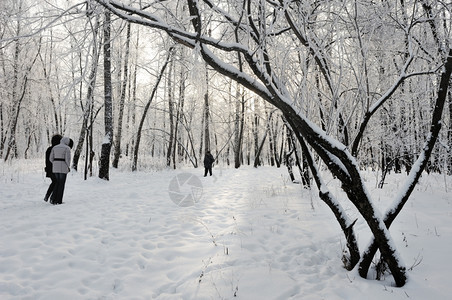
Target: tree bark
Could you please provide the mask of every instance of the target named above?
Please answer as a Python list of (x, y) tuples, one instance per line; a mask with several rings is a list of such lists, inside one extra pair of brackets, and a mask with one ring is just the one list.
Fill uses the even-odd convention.
[(209, 151), (211, 146), (210, 143), (210, 118), (209, 97), (209, 81), (207, 65), (206, 64), (205, 73), (205, 78), (206, 90), (204, 96), (204, 152), (205, 154)]
[(110, 155), (113, 136), (113, 109), (112, 111), (113, 104), (112, 93), (111, 70), (111, 42), (110, 38), (111, 34), (111, 11), (105, 10), (104, 16), (105, 16), (103, 28), (104, 32), (104, 42), (103, 47), (104, 61), (103, 59), (104, 67), (104, 119), (105, 135), (102, 144), (99, 165), (99, 178), (106, 180), (109, 180)]
[(173, 75), (174, 63), (171, 63), (168, 74), (167, 84), (168, 88), (168, 108), (169, 126), (170, 126), (169, 130), (168, 145), (166, 159), (167, 167), (170, 167), (171, 163), (174, 139), (174, 91), (173, 82), (172, 84), (173, 79), (172, 77)]
[(181, 155), (180, 151), (176, 151), (181, 147), (181, 143), (179, 140), (179, 124), (180, 124), (184, 114), (183, 113), (184, 106), (185, 88), (185, 79), (182, 70), (179, 74), (180, 77), (179, 94), (178, 100), (176, 108), (175, 124), (174, 129), (174, 141), (172, 161), (173, 161), (173, 169), (176, 169), (176, 159), (178, 155)]

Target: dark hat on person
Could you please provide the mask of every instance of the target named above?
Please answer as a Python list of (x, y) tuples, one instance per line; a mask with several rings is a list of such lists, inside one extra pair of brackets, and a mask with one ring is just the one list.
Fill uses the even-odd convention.
[(52, 146), (55, 146), (59, 144), (62, 138), (62, 135), (58, 134), (56, 134), (52, 136), (51, 141)]

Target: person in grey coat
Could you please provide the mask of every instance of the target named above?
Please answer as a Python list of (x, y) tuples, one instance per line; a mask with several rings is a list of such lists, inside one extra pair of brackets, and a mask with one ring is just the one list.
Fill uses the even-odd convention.
[(45, 169), (46, 177), (50, 178), (51, 179), (51, 183), (49, 186), (45, 196), (43, 200), (47, 202), (50, 197), (52, 194), (56, 183), (56, 179), (53, 173), (52, 168), (53, 168), (52, 163), (50, 160), (50, 154), (53, 147), (57, 145), (61, 142), (62, 136), (59, 134), (55, 134), (51, 139), (51, 146), (47, 148), (45, 155)]
[(52, 163), (52, 171), (54, 174), (56, 179), (56, 183), (54, 189), (50, 202), (53, 204), (62, 204), (63, 195), (67, 174), (70, 172), (71, 150), (69, 146), (70, 140), (68, 137), (63, 137), (60, 143), (52, 148), (49, 159)]

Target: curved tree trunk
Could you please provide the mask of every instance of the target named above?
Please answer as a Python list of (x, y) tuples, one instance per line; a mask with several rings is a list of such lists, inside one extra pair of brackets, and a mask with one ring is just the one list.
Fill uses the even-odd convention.
[[(444, 71), (441, 76), (441, 80), (439, 85), (439, 89), (433, 114), (430, 131), (429, 135), (421, 153), (419, 155), (418, 159), (414, 165), (402, 190), (399, 197), (395, 202), (394, 208), (387, 212), (384, 218), (385, 227), (389, 228), (392, 223), (400, 212), (409, 198), (422, 173), (427, 165), (434, 146), (438, 137), (441, 127), (441, 119), (447, 97), (452, 69), (452, 50), (451, 50), (446, 61)], [(365, 252), (359, 267), (359, 273), (362, 277), (366, 277), (373, 258), (378, 250), (378, 246), (376, 241), (373, 241)]]
[(140, 144), (141, 138), (141, 134), (145, 119), (148, 111), (156, 93), (159, 84), (162, 78), (164, 73), (167, 66), (170, 61), (174, 47), (171, 47), (168, 52), (167, 58), (158, 75), (157, 80), (152, 91), (150, 96), (144, 108), (143, 113), (138, 126), (135, 146), (134, 148), (132, 164), (132, 171), (137, 171), (138, 152)]
[[(358, 136), (353, 143), (351, 153), (347, 150), (348, 139), (346, 127), (348, 120), (342, 115), (343, 109), (337, 105), (344, 91), (340, 86), (345, 82), (335, 82), (337, 77), (341, 72), (341, 64), (337, 70), (329, 70), (337, 63), (329, 58), (331, 46), (335, 41), (324, 42), (315, 38), (317, 33), (309, 28), (313, 23), (306, 19), (302, 7), (296, 2), (265, 2), (268, 7), (252, 6), (250, 1), (246, 2), (242, 8), (242, 15), (224, 14), (210, 1), (202, 1), (202, 10), (198, 1), (188, 0), (188, 13), (185, 17), (193, 23), (190, 30), (172, 25), (182, 20), (159, 18), (158, 12), (142, 14), (139, 9), (122, 4), (117, 1), (96, 0), (125, 19), (164, 31), (176, 41), (188, 47), (196, 49), (207, 63), (219, 73), (236, 81), (260, 97), (280, 110), (291, 126), (301, 145), (306, 144), (302, 151), (309, 153), (308, 145), (321, 158), (333, 176), (337, 178), (348, 198), (365, 220), (385, 261), (389, 268), (397, 286), (403, 286), (406, 281), (406, 270), (396, 251), (390, 234), (383, 219), (373, 205), (371, 197), (360, 174), (358, 163), (355, 157), (361, 140), (370, 118), (391, 96), (407, 78), (432, 73), (428, 71), (408, 74), (406, 71), (412, 60), (422, 52), (424, 46), (414, 32), (410, 30), (413, 23), (407, 22), (405, 28), (402, 20), (394, 20), (402, 25), (398, 33), (408, 37), (408, 50), (410, 55), (400, 73), (399, 77), (379, 99), (369, 103), (360, 125), (357, 119)], [(301, 100), (291, 91), (294, 87), (281, 72), (281, 59), (274, 59), (275, 48), (269, 48), (279, 44), (276, 37), (283, 36), (294, 43), (295, 52), (288, 48), (287, 58), (291, 54), (296, 55), (302, 45), (308, 55), (312, 56), (325, 81), (329, 95), (331, 111), (327, 117), (334, 119), (331, 123), (340, 122), (340, 135), (337, 139), (329, 135), (315, 124), (314, 119), (308, 119), (306, 113), (297, 107)], [(353, 234), (353, 222), (341, 219), (345, 215), (321, 180), (317, 171), (314, 176), (320, 189), (320, 197), (326, 202), (330, 202), (330, 207), (335, 214), (349, 242), (349, 234)], [(224, 27), (225, 33), (219, 39), (205, 31), (205, 13), (214, 12), (231, 28)], [(243, 58), (247, 68), (239, 69), (235, 59), (238, 52)], [(226, 35), (233, 36), (233, 31), (240, 32), (241, 40), (227, 40)], [(273, 15), (261, 13), (267, 9), (281, 12)], [(409, 187), (417, 183), (418, 178), (410, 178)], [(323, 8), (328, 12), (331, 7), (328, 2)], [(439, 110), (435, 108), (434, 121)], [(310, 163), (313, 174), (315, 165)], [(361, 99), (361, 103), (365, 103), (368, 99)], [(375, 93), (367, 91), (367, 96)], [(411, 45), (411, 40), (417, 41)]]

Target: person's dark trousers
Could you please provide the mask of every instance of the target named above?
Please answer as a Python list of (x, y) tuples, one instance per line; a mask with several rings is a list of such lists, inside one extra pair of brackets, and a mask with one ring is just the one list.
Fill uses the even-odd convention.
[(205, 176), (206, 178), (208, 171), (211, 177), (212, 175), (212, 167), (205, 167), (205, 171), (204, 178)]
[(44, 200), (47, 201), (48, 201), (49, 197), (51, 197), (52, 194), (56, 183), (56, 178), (54, 174), (52, 173), (50, 177), (51, 181), (51, 184), (50, 184), (45, 196)]
[(63, 203), (62, 198), (63, 200), (63, 196), (65, 184), (67, 174), (61, 173), (55, 173), (56, 181), (52, 197), (52, 204), (61, 204)]

